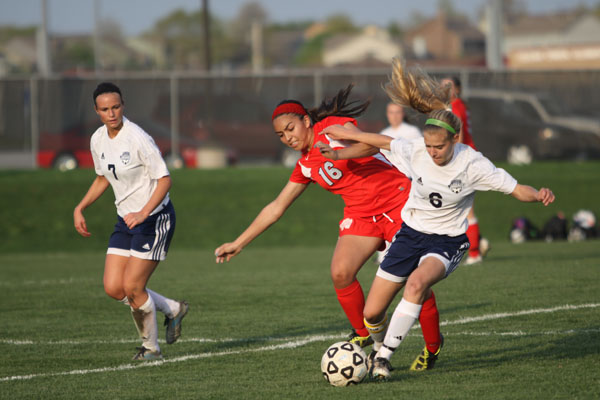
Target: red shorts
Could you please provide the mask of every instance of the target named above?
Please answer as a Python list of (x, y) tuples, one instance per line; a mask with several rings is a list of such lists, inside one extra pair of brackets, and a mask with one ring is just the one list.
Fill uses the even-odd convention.
[[(350, 214), (344, 214), (344, 219), (339, 222), (339, 236), (350, 235), (373, 237), (377, 237), (389, 242), (393, 240), (395, 234), (399, 231), (402, 224), (401, 212), (403, 204), (389, 211), (378, 215), (365, 217), (363, 216), (354, 216)], [(384, 242), (383, 247), (386, 247)]]

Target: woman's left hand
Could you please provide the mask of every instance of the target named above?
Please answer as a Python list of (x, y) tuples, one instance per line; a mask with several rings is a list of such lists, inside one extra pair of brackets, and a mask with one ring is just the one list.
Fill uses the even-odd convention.
[(540, 188), (540, 189), (537, 194), (537, 200), (542, 203), (546, 206), (553, 202), (555, 200), (555, 196), (551, 190), (547, 188)]
[(131, 229), (145, 221), (148, 215), (147, 215), (141, 211), (139, 212), (133, 212), (126, 215), (123, 219), (129, 229)]
[(338, 159), (337, 151), (335, 150), (329, 145), (323, 142), (317, 142), (314, 146), (314, 147), (319, 149), (320, 153), (325, 157), (329, 159), (336, 160)]

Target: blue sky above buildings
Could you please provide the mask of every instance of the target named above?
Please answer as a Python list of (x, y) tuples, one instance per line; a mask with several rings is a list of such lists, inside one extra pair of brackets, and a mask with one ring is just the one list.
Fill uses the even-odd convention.
[[(358, 25), (373, 24), (385, 26), (392, 22), (407, 23), (415, 11), (425, 16), (434, 16), (439, 0), (421, 0), (417, 2), (409, 0), (304, 0), (300, 2), (287, 0), (258, 0), (268, 13), (270, 22), (283, 22), (307, 20), (321, 20), (332, 14), (344, 13), (352, 17), (353, 21)], [(125, 33), (133, 36), (149, 29), (157, 20), (174, 10), (180, 8), (190, 11), (200, 8), (202, 0), (98, 0), (100, 5), (100, 17), (117, 21)], [(49, 18), (48, 25), (50, 33), (90, 33), (94, 27), (93, 0), (47, 0)], [(0, 25), (37, 25), (41, 20), (41, 0), (0, 0)], [(525, 8), (532, 13), (544, 13), (574, 8), (579, 5), (595, 6), (599, 0), (524, 0)], [(220, 18), (227, 20), (236, 17), (240, 7), (249, 0), (210, 0), (211, 12)], [(479, 11), (488, 0), (453, 0), (454, 7), (475, 20)]]

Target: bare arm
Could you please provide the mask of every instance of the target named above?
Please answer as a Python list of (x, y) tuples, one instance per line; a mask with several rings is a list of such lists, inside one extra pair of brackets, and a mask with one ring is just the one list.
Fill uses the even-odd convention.
[(542, 202), (546, 206), (553, 202), (555, 198), (555, 196), (551, 190), (547, 188), (540, 188), (539, 191), (534, 188), (530, 186), (526, 185), (517, 184), (511, 195), (518, 200), (524, 202)]
[(144, 207), (138, 212), (133, 212), (128, 214), (123, 218), (125, 223), (130, 229), (142, 223), (150, 214), (164, 199), (172, 185), (172, 181), (169, 175), (158, 178), (156, 187), (150, 198)]
[(74, 219), (74, 226), (79, 234), (85, 237), (91, 236), (87, 229), (86, 223), (82, 211), (95, 202), (104, 192), (108, 188), (109, 184), (108, 180), (103, 176), (97, 175), (87, 192), (79, 204), (75, 207), (73, 215)]
[(264, 207), (251, 224), (247, 227), (245, 231), (236, 238), (233, 242), (225, 243), (220, 246), (215, 250), (216, 262), (221, 263), (228, 261), (233, 257), (240, 253), (244, 247), (266, 230), (280, 218), (297, 197), (301, 195), (308, 185), (289, 181), (276, 198), (270, 203)]
[(348, 123), (343, 126), (339, 125), (333, 125), (327, 127), (322, 131), (333, 139), (340, 140), (349, 140), (356, 141), (357, 143), (342, 149), (334, 150), (329, 146), (318, 142), (317, 146), (325, 157), (335, 160), (340, 159), (346, 159), (364, 157), (373, 155), (377, 153), (379, 148), (389, 150), (392, 138), (387, 136), (373, 133), (365, 133), (361, 131), (352, 124)]

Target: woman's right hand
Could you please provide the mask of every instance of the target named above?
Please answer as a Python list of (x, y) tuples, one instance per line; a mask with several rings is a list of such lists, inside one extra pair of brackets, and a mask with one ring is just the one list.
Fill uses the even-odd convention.
[(225, 243), (218, 247), (215, 251), (216, 263), (223, 263), (226, 261), (230, 261), (230, 259), (238, 254), (242, 251), (242, 247), (237, 245), (233, 243)]
[(349, 139), (348, 134), (353, 132), (353, 130), (347, 128), (341, 125), (337, 124), (336, 125), (332, 125), (325, 127), (322, 131), (322, 133), (326, 133), (329, 138), (336, 140), (340, 140)]
[(92, 234), (88, 232), (85, 219), (83, 215), (81, 210), (77, 207), (74, 211), (74, 226), (76, 230), (81, 236), (86, 237), (90, 237)]

